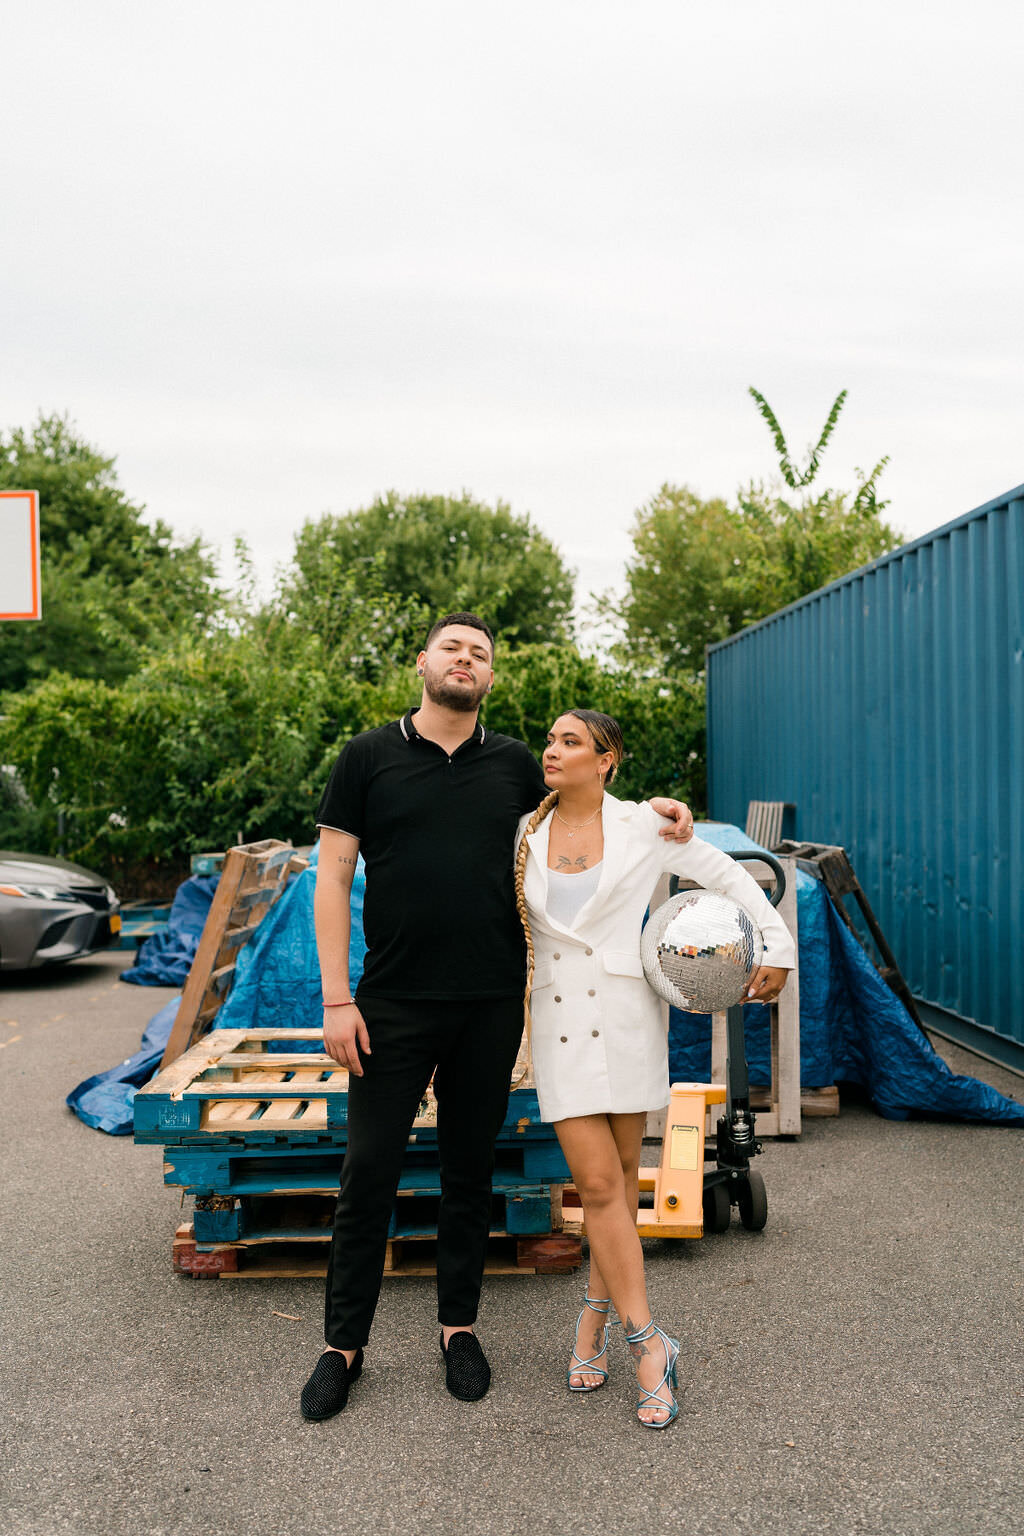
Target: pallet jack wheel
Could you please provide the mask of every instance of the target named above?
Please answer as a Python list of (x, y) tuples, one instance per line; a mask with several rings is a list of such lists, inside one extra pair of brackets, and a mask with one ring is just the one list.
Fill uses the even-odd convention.
[(764, 1180), (758, 1171), (750, 1170), (745, 1181), (741, 1183), (737, 1192), (737, 1204), (741, 1222), (746, 1230), (759, 1231), (765, 1227), (767, 1219), (767, 1198)]
[(724, 1183), (716, 1183), (705, 1188), (703, 1192), (703, 1223), (705, 1232), (723, 1233), (730, 1226), (731, 1204), (727, 1187)]

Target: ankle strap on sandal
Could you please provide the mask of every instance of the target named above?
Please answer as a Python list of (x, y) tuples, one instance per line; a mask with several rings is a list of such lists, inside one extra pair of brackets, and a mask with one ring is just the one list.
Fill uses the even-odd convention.
[[(591, 1298), (585, 1290), (584, 1299), (584, 1306), (603, 1316), (607, 1316), (612, 1305), (611, 1298)], [(620, 1318), (613, 1318), (605, 1327), (617, 1326), (620, 1322)]]
[(625, 1342), (629, 1345), (646, 1342), (656, 1335), (662, 1335), (662, 1331), (657, 1326), (652, 1319), (638, 1331), (631, 1334), (627, 1333), (623, 1335)]

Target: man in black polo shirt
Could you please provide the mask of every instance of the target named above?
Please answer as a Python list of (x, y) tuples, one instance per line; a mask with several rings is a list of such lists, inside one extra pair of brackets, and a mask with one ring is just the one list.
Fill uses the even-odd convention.
[[(420, 707), (399, 720), (351, 739), (337, 760), (317, 813), (321, 837), (315, 901), (316, 927), (324, 996), (325, 1049), (349, 1071), (348, 1134), (328, 1270), (325, 1312), (326, 1349), (302, 1392), (302, 1413), (308, 1419), (325, 1419), (344, 1408), (350, 1383), (359, 1375), (381, 1284), (390, 1216), (411, 1125), (433, 1073), (442, 1192), (438, 1218), (437, 1267), (438, 1311), (448, 1391), (467, 1401), (486, 1393), (491, 1372), (474, 1333), (489, 1229), (495, 1139), (505, 1116), (511, 1078), (524, 1024), (525, 944), (513, 897), (513, 849), (518, 820), (547, 794), (540, 767), (524, 743), (489, 731), (477, 720), (480, 704), (493, 685), (493, 636), (475, 615), (456, 612), (435, 623), (416, 664), (424, 690)], [(360, 850), (367, 866), (363, 919), (367, 953), (357, 1001), (351, 996), (348, 968), (351, 886)], [(682, 807), (680, 836), (690, 836)]]

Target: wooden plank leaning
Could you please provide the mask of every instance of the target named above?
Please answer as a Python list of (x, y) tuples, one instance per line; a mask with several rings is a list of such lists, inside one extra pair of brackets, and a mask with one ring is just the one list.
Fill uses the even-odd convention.
[(240, 950), (284, 891), (290, 871), (304, 868), (307, 861), (297, 854), (291, 844), (274, 839), (236, 846), (227, 851), (218, 885), (182, 995), (181, 1003), (161, 1062), (162, 1070), (189, 1049), (209, 1028), (228, 992)]
[(748, 837), (771, 851), (781, 839), (789, 835), (795, 818), (795, 804), (788, 802), (749, 801), (745, 829)]

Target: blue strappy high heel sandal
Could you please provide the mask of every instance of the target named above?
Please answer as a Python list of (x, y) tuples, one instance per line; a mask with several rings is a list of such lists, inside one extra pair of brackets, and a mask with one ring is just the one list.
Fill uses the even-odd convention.
[[(668, 1427), (677, 1417), (679, 1409), (674, 1397), (668, 1394), (669, 1400), (659, 1395), (666, 1386), (677, 1390), (677, 1372), (676, 1368), (679, 1352), (678, 1341), (670, 1338), (650, 1320), (645, 1327), (632, 1334), (624, 1334), (625, 1341), (632, 1351), (634, 1345), (643, 1345), (656, 1336), (661, 1340), (665, 1351), (665, 1370), (658, 1385), (650, 1392), (641, 1387), (637, 1405), (638, 1421), (645, 1427), (659, 1430)], [(668, 1412), (665, 1419), (649, 1420), (640, 1418), (640, 1409), (649, 1406)]]
[[(585, 1292), (584, 1305), (577, 1320), (572, 1356), (574, 1363), (567, 1372), (567, 1383), (571, 1392), (592, 1392), (604, 1385), (608, 1377), (608, 1370), (595, 1365), (594, 1361), (607, 1351), (609, 1328), (615, 1325), (606, 1323), (603, 1328), (603, 1345), (591, 1359), (583, 1360), (577, 1353), (580, 1325), (588, 1308), (600, 1315), (607, 1316), (610, 1310), (611, 1302), (609, 1298), (592, 1298)], [(585, 1373), (598, 1375), (602, 1378), (598, 1383), (573, 1385), (572, 1378)]]

